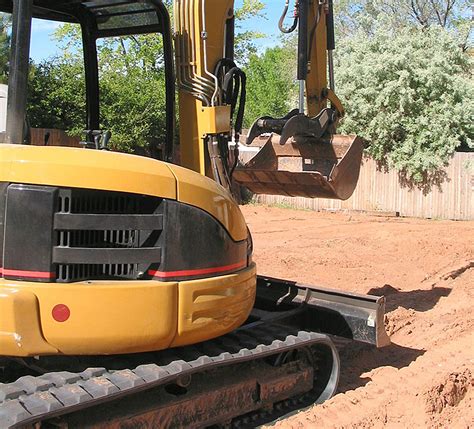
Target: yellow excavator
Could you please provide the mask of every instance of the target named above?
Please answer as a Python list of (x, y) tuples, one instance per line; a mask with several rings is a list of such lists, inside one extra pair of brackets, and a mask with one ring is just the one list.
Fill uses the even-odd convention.
[[(12, 14), (12, 36), (5, 143), (0, 146), (0, 428), (39, 427), (252, 427), (303, 406), (330, 398), (337, 389), (340, 367), (338, 351), (332, 340), (337, 337), (382, 346), (390, 343), (384, 331), (384, 298), (340, 292), (257, 275), (249, 231), (232, 192), (238, 183), (256, 193), (347, 199), (357, 183), (363, 146), (358, 137), (336, 135), (337, 123), (345, 111), (334, 93), (332, 54), (334, 47), (332, 1), (297, 0), (293, 25), (283, 31), (298, 31), (298, 79), (300, 83), (300, 106), (283, 118), (259, 117), (249, 131), (247, 144), (259, 138), (264, 144), (257, 156), (245, 164), (240, 163), (237, 151), (240, 136), (245, 105), (246, 76), (234, 61), (234, 0), (174, 0), (172, 29), (168, 10), (161, 0), (0, 0), (0, 10)], [(97, 43), (104, 38), (147, 33), (162, 34), (166, 93), (166, 133), (162, 160), (107, 151), (110, 132), (101, 129)], [(82, 149), (29, 145), (27, 139), (27, 83), (32, 18), (78, 23), (82, 30), (86, 88), (86, 136)], [(175, 92), (179, 95), (180, 136), (178, 149), (174, 144)]]

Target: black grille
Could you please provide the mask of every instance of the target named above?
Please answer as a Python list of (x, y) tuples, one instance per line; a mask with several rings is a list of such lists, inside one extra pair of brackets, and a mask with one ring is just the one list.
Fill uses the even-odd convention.
[(129, 279), (136, 278), (138, 273), (137, 264), (58, 264), (56, 272), (58, 282), (69, 282), (82, 280), (103, 279)]
[(73, 190), (61, 189), (58, 196), (59, 210), (66, 213), (76, 213), (119, 214), (153, 214), (161, 202), (161, 199), (152, 197), (139, 195), (115, 192), (90, 190)]
[(53, 261), (56, 267), (57, 282), (67, 282), (98, 279), (144, 279), (149, 268), (160, 264), (161, 250), (158, 245), (163, 223), (163, 200), (155, 197), (104, 191), (67, 189), (59, 189), (54, 224), (56, 239), (56, 245), (53, 250)]

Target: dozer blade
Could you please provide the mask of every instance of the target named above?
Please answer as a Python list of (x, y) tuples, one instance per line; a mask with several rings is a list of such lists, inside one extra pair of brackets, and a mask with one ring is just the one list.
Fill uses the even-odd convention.
[(320, 198), (347, 200), (353, 193), (358, 182), (364, 146), (362, 139), (356, 136), (332, 135), (327, 138), (317, 139), (310, 137), (297, 136), (287, 141), (285, 145), (280, 145), (280, 135), (273, 134), (267, 138), (266, 142), (257, 154), (244, 165), (236, 169), (233, 177), (241, 185), (246, 187), (255, 194), (279, 195), (295, 197)]

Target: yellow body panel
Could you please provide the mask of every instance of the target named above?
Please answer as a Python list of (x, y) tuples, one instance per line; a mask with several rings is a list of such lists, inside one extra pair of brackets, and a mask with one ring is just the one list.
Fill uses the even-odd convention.
[[(5, 352), (5, 343), (0, 336), (0, 354), (27, 356), (45, 354), (102, 354), (125, 353), (167, 348), (176, 334), (177, 283), (165, 283), (150, 281), (138, 281), (82, 282), (67, 284), (21, 282), (0, 280), (0, 309), (11, 307), (15, 303), (14, 310), (9, 315), (0, 317), (0, 332), (21, 337), (21, 348), (16, 351), (9, 349)], [(64, 322), (56, 322), (52, 315), (53, 308), (59, 304), (65, 304), (70, 310), (70, 318)], [(16, 295), (34, 300), (36, 305), (30, 305), (25, 313), (26, 307), (18, 304)], [(39, 348), (37, 338), (42, 338), (47, 347)], [(22, 326), (11, 326), (11, 320), (21, 321)], [(28, 326), (25, 321), (36, 321)]]
[[(96, 281), (68, 284), (43, 284), (32, 289), (37, 296), (40, 303), (40, 318), (45, 339), (63, 354), (81, 354), (126, 353), (167, 348), (176, 333), (177, 284), (148, 281), (122, 281), (100, 282)], [(65, 304), (70, 308), (71, 316), (66, 322), (58, 323), (52, 318), (51, 312), (56, 304)]]
[(231, 122), (231, 106), (218, 106), (216, 107), (207, 107), (202, 109), (198, 114), (198, 119), (202, 124), (202, 128), (203, 136), (210, 134), (214, 134), (225, 133), (230, 132), (231, 128), (230, 126)]
[(41, 328), (38, 315), (39, 309), (38, 300), (35, 294), (30, 291), (11, 287), (0, 286), (0, 355), (21, 356), (27, 356), (41, 354), (54, 354), (58, 353), (57, 349), (47, 343), (42, 334)]
[[(247, 226), (244, 218), (237, 204), (231, 198), (227, 190), (205, 176), (199, 175), (190, 170), (173, 165), (169, 165), (175, 175), (177, 182), (178, 201), (201, 208), (212, 215), (222, 223), (229, 232), (234, 241), (241, 241), (247, 239)], [(206, 192), (201, 191), (206, 188)]]
[(176, 199), (176, 189), (175, 180), (167, 164), (151, 159), (138, 156), (105, 151), (59, 147), (41, 147), (17, 145), (0, 145), (0, 182), (23, 183), (104, 190), (135, 193), (172, 199)]
[[(202, 280), (173, 283), (150, 281), (93, 281), (68, 284), (51, 284), (0, 280), (0, 355), (25, 356), (59, 354), (109, 354), (139, 352), (164, 349), (170, 346), (190, 344), (222, 335), (236, 328), (246, 319), (253, 306), (256, 281), (254, 265), (238, 273)], [(54, 321), (51, 310), (58, 304), (68, 305), (71, 317), (64, 322)], [(205, 311), (205, 317), (196, 319), (200, 311)]]
[(221, 277), (217, 283), (214, 278), (181, 282), (179, 286), (179, 297), (178, 330), (177, 335), (171, 346), (181, 346), (186, 344), (197, 343), (206, 340), (210, 337), (218, 337), (223, 331), (234, 330), (245, 322), (254, 304), (256, 289), (256, 267), (254, 263), (243, 274), (234, 274)]
[(314, 23), (318, 14), (318, 9), (322, 10), (316, 30), (315, 38), (311, 41), (312, 24), (308, 26), (308, 37), (309, 43), (312, 43), (311, 57), (309, 59), (311, 66), (306, 81), (307, 107), (307, 112), (308, 116), (313, 117), (317, 115), (323, 109), (327, 107), (327, 95), (323, 97), (323, 91), (327, 90), (327, 38), (326, 15), (324, 7), (320, 7), (318, 2), (313, 2), (309, 9), (309, 22)]
[[(208, 114), (204, 112), (202, 102), (180, 87), (179, 92), (179, 112), (181, 120), (180, 133), (180, 165), (205, 175), (211, 176), (212, 174), (208, 168), (209, 158), (202, 136), (210, 132)], [(207, 50), (206, 50), (208, 70), (213, 71), (218, 61), (223, 57), (224, 47), (225, 24), (227, 19), (233, 16), (234, 0), (206, 0), (205, 9), (207, 40)], [(198, 75), (209, 79), (204, 67), (204, 48), (201, 33), (203, 29), (202, 19), (196, 19), (192, 26), (194, 34), (190, 35), (175, 25), (175, 29), (178, 33), (178, 37), (184, 37), (190, 51), (195, 45), (195, 55), (193, 59), (193, 64), (196, 68)], [(202, 0), (194, 2), (194, 17), (202, 17)], [(182, 66), (182, 58), (177, 56), (177, 67)], [(176, 7), (174, 13), (180, 13)], [(230, 121), (226, 127), (230, 127)], [(191, 43), (190, 37), (194, 38)]]
[(202, 103), (191, 95), (183, 91), (180, 91), (179, 115), (181, 121), (185, 120), (186, 126), (180, 126), (179, 164), (203, 175), (206, 175), (206, 156), (207, 148), (204, 147), (204, 142), (200, 134), (198, 134), (197, 121), (197, 111), (202, 108)]
[(7, 145), (1, 144), (0, 149), (0, 182), (20, 183), (105, 190), (134, 193), (172, 199), (201, 208), (216, 218), (227, 230), (236, 242), (247, 238), (246, 223), (238, 207), (228, 192), (211, 179), (177, 166), (148, 158), (138, 156), (105, 151), (72, 148)]

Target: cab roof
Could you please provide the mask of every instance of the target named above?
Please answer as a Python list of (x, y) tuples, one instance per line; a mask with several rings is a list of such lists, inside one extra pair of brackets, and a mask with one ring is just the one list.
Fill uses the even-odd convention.
[[(132, 34), (155, 32), (162, 32), (157, 9), (165, 7), (161, 0), (94, 0), (90, 1), (76, 0), (33, 0), (33, 17), (35, 18), (74, 23), (83, 23), (87, 22), (89, 26), (93, 26), (99, 37), (111, 35), (116, 32), (120, 34), (126, 34), (128, 28)], [(0, 0), (0, 11), (11, 13), (13, 8), (13, 0)]]

